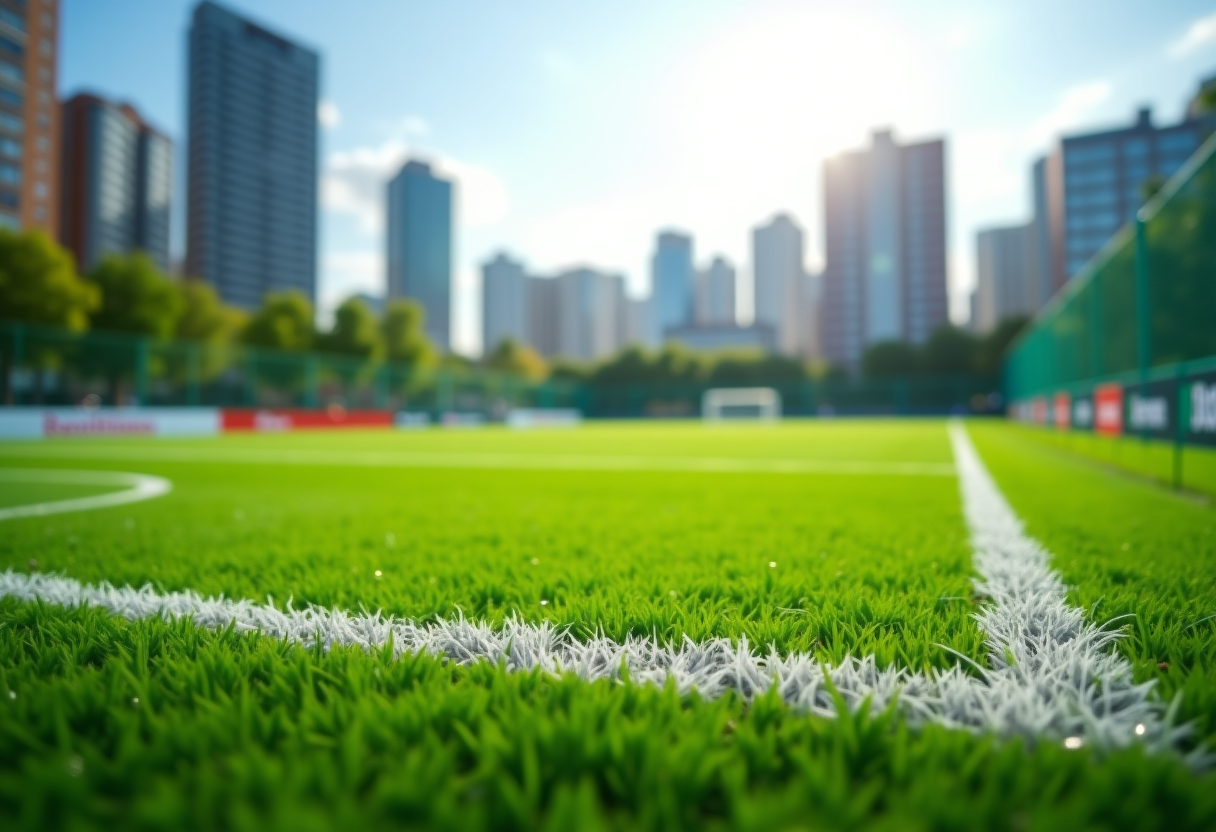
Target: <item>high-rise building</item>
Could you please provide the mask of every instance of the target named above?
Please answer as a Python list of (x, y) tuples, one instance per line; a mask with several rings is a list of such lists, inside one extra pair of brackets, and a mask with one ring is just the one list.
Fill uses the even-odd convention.
[(652, 296), (654, 304), (655, 325), (662, 339), (667, 329), (682, 326), (690, 322), (694, 314), (694, 287), (693, 242), (692, 237), (672, 230), (658, 234), (656, 249), (652, 258)]
[(60, 172), (60, 114), (57, 96), (57, 74), (59, 11), (59, 0), (9, 0), (0, 4), (0, 226), (13, 229), (40, 228), (55, 236), (59, 225), (57, 210)]
[(194, 8), (189, 38), (188, 97), (188, 183), (186, 272), (213, 283), (226, 303), (245, 308), (257, 307), (266, 292), (295, 288), (315, 301), (317, 244), (317, 122), (319, 55), (208, 0)]
[(586, 361), (602, 359), (617, 352), (622, 345), (626, 329), (624, 280), (622, 276), (601, 272), (588, 268), (579, 268), (561, 274), (555, 279), (557, 284), (557, 328), (558, 336), (557, 355), (570, 359)]
[(697, 274), (696, 289), (696, 323), (700, 325), (709, 324), (734, 324), (736, 320), (736, 274), (733, 265), (723, 257), (717, 255), (708, 267)]
[(977, 233), (977, 277), (971, 326), (976, 333), (988, 333), (1006, 318), (1033, 312), (1036, 270), (1034, 260), (1036, 249), (1034, 241), (1035, 229), (1033, 222), (1021, 225), (983, 230)]
[(415, 160), (407, 161), (387, 187), (387, 284), (389, 297), (406, 297), (420, 302), (426, 313), (426, 333), (430, 341), (443, 351), (450, 350), (450, 333), (452, 266), (453, 184), (435, 175), (428, 164)]
[(658, 345), (659, 339), (655, 329), (653, 313), (654, 309), (652, 297), (627, 298), (625, 312), (625, 332), (622, 346), (635, 345), (646, 347), (653, 347)]
[(1150, 107), (1139, 109), (1135, 122), (1128, 127), (1062, 137), (1058, 151), (1062, 182), (1063, 248), (1062, 256), (1063, 276), (1057, 274), (1056, 287), (1077, 274), (1120, 228), (1133, 219), (1152, 191), (1181, 168), (1216, 125), (1216, 115), (1199, 114), (1173, 125), (1158, 127), (1153, 124)]
[(62, 105), (63, 132), (62, 183), (60, 206), (61, 242), (74, 253), (79, 270), (89, 270), (106, 255), (144, 251), (163, 272), (169, 269), (169, 221), (172, 181), (172, 143), (167, 137), (148, 125), (130, 105), (113, 103), (94, 95), (78, 94)]
[(488, 355), (504, 340), (509, 338), (521, 344), (530, 345), (530, 280), (525, 272), (523, 264), (510, 258), (504, 253), (498, 253), (495, 258), (482, 266), (482, 279), (483, 351)]
[(528, 342), (533, 349), (545, 358), (553, 358), (559, 354), (559, 309), (558, 280), (551, 277), (529, 276), (527, 281), (528, 301)]
[(867, 345), (892, 340), (922, 343), (934, 329), (948, 321), (946, 248), (944, 143), (941, 139), (899, 146), (889, 131), (875, 132), (871, 148), (841, 154), (824, 162), (825, 246), (826, 259), (821, 309), (821, 336), (825, 359), (850, 368), (857, 368)]
[(803, 297), (805, 278), (803, 229), (787, 214), (778, 214), (768, 223), (753, 230), (752, 260), (753, 266), (754, 316), (755, 323), (767, 325), (774, 332), (777, 351), (789, 355), (801, 355), (804, 304)]

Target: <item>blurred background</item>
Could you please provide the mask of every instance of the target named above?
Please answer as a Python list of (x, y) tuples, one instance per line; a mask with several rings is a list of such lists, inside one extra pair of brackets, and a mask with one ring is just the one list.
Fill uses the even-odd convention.
[[(186, 404), (496, 411), (514, 405), (578, 407), (589, 415), (693, 415), (708, 386), (761, 384), (782, 389), (786, 413), (995, 411), (1060, 384), (1216, 354), (1207, 340), (1155, 356), (1131, 286), (1123, 317), (1133, 334), (1115, 357), (1040, 376), (1008, 370), (1005, 356), (1029, 320), (1044, 315), (1134, 224), (1139, 210), (1200, 157), (1216, 123), (1216, 7), (1204, 2), (783, 3), (757, 2), (438, 4), (293, 0), (0, 0), (0, 227), (0, 353), (5, 404)], [(1175, 297), (1202, 331), (1209, 288)], [(1060, 360), (1040, 347), (1020, 360), (1040, 370)], [(1115, 338), (1114, 312), (1099, 327), (1085, 342)]]

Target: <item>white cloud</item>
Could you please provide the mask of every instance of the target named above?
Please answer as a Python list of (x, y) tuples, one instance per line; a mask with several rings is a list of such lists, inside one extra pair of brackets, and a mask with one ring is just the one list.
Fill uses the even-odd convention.
[(1042, 146), (1051, 142), (1063, 132), (1079, 125), (1098, 107), (1110, 99), (1112, 92), (1112, 85), (1106, 80), (1097, 80), (1069, 88), (1061, 95), (1056, 106), (1032, 125), (1029, 131), (1029, 137), (1035, 145)]
[(1181, 37), (1169, 45), (1166, 53), (1170, 56), (1176, 58), (1182, 58), (1209, 44), (1216, 43), (1216, 12), (1205, 17), (1195, 20)]
[(506, 215), (508, 204), (507, 190), (499, 177), (487, 168), (442, 155), (423, 152), (405, 138), (394, 138), (380, 144), (331, 153), (327, 160), (321, 183), (322, 205), (327, 210), (356, 217), (364, 231), (370, 234), (379, 234), (383, 231), (384, 195), (387, 183), (398, 171), (407, 158), (416, 157), (430, 161), (438, 174), (454, 178), (456, 185), (457, 223), (463, 227), (480, 227), (494, 224)]
[(382, 252), (376, 251), (349, 251), (327, 252), (322, 256), (319, 307), (319, 319), (324, 326), (332, 319), (333, 310), (345, 299), (356, 293), (384, 294), (385, 285), (384, 262)]
[(341, 121), (341, 114), (336, 104), (332, 100), (324, 99), (318, 103), (318, 122), (325, 128), (332, 128), (338, 126)]

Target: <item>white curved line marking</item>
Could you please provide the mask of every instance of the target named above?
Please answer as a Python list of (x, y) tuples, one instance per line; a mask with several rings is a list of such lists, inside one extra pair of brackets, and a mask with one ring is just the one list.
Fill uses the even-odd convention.
[(155, 498), (170, 492), (173, 484), (168, 480), (157, 476), (122, 472), (73, 470), (0, 468), (0, 482), (46, 483), (79, 485), (128, 486), (124, 490), (98, 495), (0, 508), (0, 521), (28, 517), (106, 508)]
[[(1061, 577), (1049, 568), (1047, 550), (1028, 537), (958, 421), (948, 427), (978, 571), (976, 590), (991, 601), (975, 616), (989, 646), (988, 664), (973, 677), (959, 665), (930, 673), (878, 667), (873, 655), (826, 666), (808, 654), (755, 653), (744, 638), (670, 644), (651, 637), (627, 638), (622, 644), (601, 635), (583, 641), (547, 622), (532, 625), (512, 616), (498, 629), (462, 618), (426, 622), (312, 606), (302, 610), (218, 597), (205, 598), (192, 591), (159, 593), (151, 586), (84, 585), (64, 576), (0, 572), (0, 596), (103, 608), (129, 619), (189, 617), (202, 627), (233, 627), (307, 645), (350, 645), (372, 650), (391, 643), (396, 654), (426, 652), (462, 664), (488, 660), (514, 671), (537, 669), (553, 673), (572, 673), (586, 680), (611, 679), (663, 684), (671, 680), (682, 693), (694, 689), (711, 698), (733, 690), (747, 699), (775, 687), (790, 706), (818, 715), (836, 715), (834, 690), (852, 711), (869, 701), (876, 711), (894, 704), (912, 726), (935, 723), (955, 728), (1037, 740), (1063, 740), (1066, 747), (1118, 748), (1139, 744), (1153, 751), (1174, 749), (1189, 733), (1152, 693), (1154, 682), (1135, 683), (1130, 664), (1111, 649), (1122, 633), (1088, 622), (1084, 610), (1068, 606)], [(1211, 762), (1201, 749), (1188, 756), (1195, 766)]]

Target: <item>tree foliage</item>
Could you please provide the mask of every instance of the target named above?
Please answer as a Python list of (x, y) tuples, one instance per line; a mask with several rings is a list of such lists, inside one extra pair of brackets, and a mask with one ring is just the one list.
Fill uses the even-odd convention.
[(334, 313), (334, 320), (331, 330), (319, 338), (318, 346), (324, 351), (360, 358), (371, 358), (378, 350), (381, 343), (381, 337), (374, 314), (364, 301), (357, 297), (351, 297), (342, 303)]
[(98, 307), (99, 295), (97, 287), (80, 279), (70, 254), (40, 231), (17, 233), (7, 229), (0, 229), (0, 318), (67, 328), (78, 332), (88, 329), (90, 314)]
[(490, 369), (522, 376), (533, 381), (543, 380), (548, 374), (549, 369), (544, 359), (530, 347), (522, 344), (511, 338), (504, 338), (486, 359), (484, 364)]
[(392, 361), (417, 367), (431, 365), (435, 359), (435, 351), (424, 334), (425, 312), (418, 302), (404, 299), (392, 299), (388, 303), (380, 323), (380, 331), (383, 341), (385, 357)]
[(315, 340), (314, 310), (311, 301), (302, 293), (296, 290), (268, 293), (264, 299), (262, 307), (253, 314), (244, 330), (243, 341), (250, 345), (292, 351), (304, 351), (312, 348)]
[(863, 374), (869, 378), (889, 378), (922, 375), (948, 376), (979, 375), (993, 377), (1000, 374), (1006, 350), (1030, 320), (1025, 316), (1017, 316), (1002, 321), (992, 332), (979, 337), (951, 325), (944, 325), (935, 330), (924, 344), (918, 346), (904, 342), (890, 341), (873, 344), (866, 350), (862, 360)]
[(177, 320), (175, 336), (181, 339), (214, 343), (223, 342), (232, 338), (242, 327), (244, 315), (238, 310), (225, 306), (212, 286), (202, 280), (187, 278), (177, 285), (182, 301), (181, 312)]
[(101, 304), (92, 317), (92, 326), (98, 329), (147, 335), (155, 337), (168, 337), (173, 334), (183, 307), (183, 301), (179, 288), (160, 272), (151, 259), (141, 251), (128, 255), (111, 255), (104, 258), (90, 273), (90, 279), (101, 291)]

